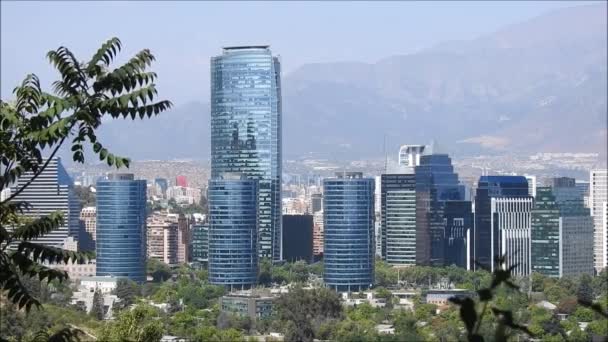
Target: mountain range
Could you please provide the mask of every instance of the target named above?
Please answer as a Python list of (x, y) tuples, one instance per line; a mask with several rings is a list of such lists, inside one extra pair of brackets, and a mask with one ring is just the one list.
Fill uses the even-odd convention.
[[(283, 153), (287, 158), (314, 153), (334, 158), (380, 157), (385, 150), (394, 155), (399, 145), (427, 143), (434, 139), (447, 152), (467, 155), (480, 154), (551, 152), (597, 152), (606, 156), (607, 122), (607, 42), (606, 3), (596, 5), (572, 7), (551, 12), (469, 41), (450, 41), (412, 54), (387, 57), (374, 63), (345, 62), (308, 64), (283, 76)], [(190, 102), (152, 119), (143, 121), (111, 121), (103, 124), (100, 131), (101, 140), (114, 151), (138, 159), (209, 158), (210, 145), (209, 103)]]

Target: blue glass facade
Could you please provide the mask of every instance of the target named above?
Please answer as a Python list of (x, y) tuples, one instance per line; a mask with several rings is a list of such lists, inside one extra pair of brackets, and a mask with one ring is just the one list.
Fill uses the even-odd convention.
[(256, 180), (244, 179), (209, 179), (208, 194), (210, 219), (209, 220), (209, 281), (213, 284), (227, 286), (231, 288), (249, 288), (257, 282), (257, 261), (258, 257), (256, 245), (258, 202), (258, 185)]
[(371, 178), (363, 178), (361, 173), (338, 174), (338, 178), (325, 179), (323, 183), (324, 191), (323, 203), (324, 213), (324, 280), (326, 285), (339, 291), (347, 291), (368, 288), (374, 283), (374, 264), (375, 254), (374, 231), (374, 195), (375, 181)]
[(281, 111), (280, 63), (267, 46), (224, 47), (223, 55), (211, 58), (211, 179), (217, 179), (224, 173), (241, 173), (252, 179), (258, 180), (258, 203), (259, 207), (258, 220), (258, 247), (259, 256), (278, 260), (282, 258), (281, 247)]
[(132, 174), (109, 175), (109, 179), (97, 181), (97, 199), (96, 256), (97, 260), (96, 271), (97, 276), (108, 276), (125, 277), (137, 282), (144, 282), (146, 278), (145, 272), (146, 250), (146, 180), (134, 180)]
[[(433, 154), (420, 156), (420, 165), (415, 167), (416, 179), (417, 242), (417, 265), (429, 265), (442, 266), (464, 258), (460, 255), (449, 255), (445, 253), (460, 253), (464, 249), (456, 248), (454, 244), (450, 245), (449, 238), (464, 239), (466, 232), (464, 227), (453, 229), (455, 224), (460, 224), (460, 218), (469, 220), (470, 212), (455, 213), (457, 209), (466, 209), (466, 204), (461, 206), (451, 205), (449, 209), (449, 219), (446, 215), (446, 203), (453, 201), (463, 201), (465, 193), (464, 186), (459, 184), (458, 174), (455, 173), (449, 156), (445, 154)], [(459, 266), (463, 266), (460, 262)]]
[[(475, 200), (475, 225), (474, 229), (472, 250), (474, 251), (472, 256), (471, 265), (474, 269), (478, 268), (474, 261), (489, 268), (493, 266), (492, 245), (494, 245), (495, 252), (499, 250), (498, 245), (499, 229), (498, 225), (492, 228), (491, 199), (500, 197), (517, 198), (525, 198), (529, 197), (527, 179), (523, 176), (481, 176), (478, 183)], [(494, 233), (492, 235), (492, 229), (494, 229)], [(491, 240), (494, 235), (494, 241)]]

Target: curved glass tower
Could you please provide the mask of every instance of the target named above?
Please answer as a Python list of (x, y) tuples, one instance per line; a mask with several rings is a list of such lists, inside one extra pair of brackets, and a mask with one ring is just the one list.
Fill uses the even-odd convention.
[(375, 180), (371, 178), (362, 178), (362, 173), (338, 173), (337, 178), (325, 179), (323, 183), (324, 189), (323, 205), (324, 215), (324, 280), (326, 285), (339, 291), (348, 291), (369, 288), (374, 282), (374, 262), (375, 254), (374, 231), (374, 194)]
[(101, 276), (112, 276), (128, 278), (137, 282), (144, 282), (146, 278), (145, 271), (146, 247), (146, 180), (134, 180), (133, 174), (112, 174), (105, 180), (98, 180), (97, 185), (97, 216), (96, 239), (96, 275)]
[(211, 58), (211, 178), (216, 179), (224, 173), (242, 173), (248, 178), (258, 180), (259, 191), (258, 196), (258, 252), (260, 257), (266, 257), (276, 260), (282, 259), (281, 246), (281, 118), (280, 61), (273, 56), (268, 46), (239, 46), (224, 48), (222, 55)]
[(257, 204), (258, 188), (256, 180), (232, 178), (233, 179), (215, 179), (209, 181), (208, 192), (210, 220), (209, 225), (209, 280), (212, 284), (229, 286), (231, 288), (249, 288), (257, 282), (257, 255), (256, 246), (257, 224)]

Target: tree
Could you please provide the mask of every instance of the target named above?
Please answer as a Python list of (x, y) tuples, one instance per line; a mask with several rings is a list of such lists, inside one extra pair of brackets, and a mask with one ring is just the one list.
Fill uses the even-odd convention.
[(106, 341), (110, 342), (117, 341), (126, 341), (149, 342), (160, 341), (164, 331), (162, 324), (159, 320), (159, 313), (157, 309), (149, 305), (139, 304), (132, 310), (126, 310), (120, 313), (115, 321), (107, 324), (101, 332), (98, 341)]
[(578, 300), (581, 302), (590, 303), (592, 302), (594, 297), (593, 294), (593, 290), (591, 286), (592, 279), (590, 275), (586, 274), (583, 274), (580, 278), (577, 293)]
[(148, 259), (146, 265), (147, 273), (153, 277), (153, 282), (162, 282), (168, 280), (172, 275), (171, 268), (164, 263), (155, 259)]
[(140, 294), (140, 289), (138, 284), (131, 280), (123, 278), (119, 278), (117, 282), (116, 288), (114, 292), (121, 301), (114, 305), (114, 308), (119, 310), (130, 306), (135, 302), (135, 298)]
[[(31, 220), (25, 220), (22, 214), (30, 208), (29, 204), (17, 198), (46, 168), (64, 142), (69, 139), (74, 161), (84, 163), (84, 146), (91, 146), (95, 154), (109, 165), (118, 168), (129, 165), (129, 159), (114, 155), (97, 140), (96, 131), (104, 117), (123, 118), (150, 117), (171, 108), (171, 103), (167, 101), (152, 102), (157, 93), (154, 82), (157, 74), (145, 71), (155, 59), (148, 49), (138, 53), (123, 66), (110, 71), (110, 64), (123, 46), (118, 38), (112, 38), (102, 45), (88, 62), (80, 62), (68, 48), (60, 47), (47, 53), (48, 59), (60, 73), (60, 79), (53, 83), (53, 93), (42, 91), (37, 75), (27, 75), (22, 84), (14, 89), (15, 101), (11, 102), (0, 101), (0, 192), (30, 171), (32, 177), (0, 203), (0, 287), (7, 295), (10, 301), (28, 310), (34, 305), (40, 307), (39, 301), (27, 292), (21, 281), (22, 275), (38, 277), (40, 281), (57, 279), (62, 281), (68, 278), (68, 273), (43, 266), (43, 262), (64, 262), (84, 259), (84, 255), (77, 253), (33, 243), (33, 239), (53, 231), (62, 225), (64, 219), (60, 211)], [(8, 245), (17, 247), (15, 251), (8, 250)]]
[(100, 290), (95, 290), (92, 302), (92, 307), (90, 313), (90, 315), (97, 319), (98, 320), (103, 320), (105, 315), (103, 294), (102, 296)]
[(342, 316), (342, 307), (340, 299), (337, 293), (329, 289), (325, 288), (310, 290), (305, 290), (300, 287), (296, 287), (277, 299), (275, 305), (275, 311), (278, 319), (283, 322), (283, 329), (286, 336), (286, 340), (303, 341), (312, 341), (315, 336), (315, 332), (314, 328), (319, 326), (328, 321), (337, 319)]

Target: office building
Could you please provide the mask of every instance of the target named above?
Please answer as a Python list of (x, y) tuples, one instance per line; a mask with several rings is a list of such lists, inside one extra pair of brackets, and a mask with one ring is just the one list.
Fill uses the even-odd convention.
[(178, 227), (177, 250), (177, 262), (181, 264), (186, 263), (191, 259), (190, 255), (190, 251), (189, 247), (191, 243), (191, 234), (189, 218), (183, 214), (179, 214), (177, 218)]
[(536, 197), (537, 189), (537, 177), (533, 175), (524, 175), (528, 182), (528, 192), (530, 196), (535, 197)]
[[(424, 265), (442, 266), (446, 264), (446, 236), (445, 203), (449, 201), (464, 201), (464, 186), (459, 183), (458, 175), (454, 171), (451, 160), (447, 154), (428, 154), (420, 157), (420, 164), (415, 167), (416, 187), (416, 211), (417, 237), (416, 244), (417, 264)], [(462, 213), (463, 217), (469, 213)]]
[(192, 225), (191, 253), (191, 261), (201, 266), (206, 266), (208, 262), (209, 238), (209, 228), (208, 224), (197, 223)]
[(316, 212), (313, 216), (313, 254), (315, 262), (323, 258), (324, 240), (324, 215), (323, 210)]
[(472, 205), (471, 201), (465, 200), (452, 200), (444, 202), (443, 212), (445, 225), (444, 248), (444, 265), (448, 266), (453, 265), (467, 269), (471, 269), (470, 258), (471, 252), (471, 242), (473, 230), (474, 218), (472, 210)]
[(258, 207), (258, 180), (246, 179), (243, 175), (231, 174), (225, 174), (223, 179), (209, 179), (208, 193), (209, 205), (209, 281), (213, 284), (226, 286), (230, 288), (248, 288), (256, 284), (257, 276), (258, 255), (256, 243)]
[(607, 254), (608, 244), (608, 228), (606, 224), (605, 216), (604, 212), (605, 202), (608, 202), (608, 170), (605, 169), (601, 170), (591, 170), (590, 172), (589, 205), (594, 222), (594, 262), (595, 268), (598, 273), (604, 268), (608, 266)]
[(81, 229), (81, 233), (79, 237), (79, 244), (80, 250), (85, 251), (95, 251), (96, 227), (96, 207), (91, 206), (82, 208), (80, 215), (81, 224), (83, 225), (84, 230)]
[(178, 225), (177, 221), (171, 218), (165, 213), (155, 213), (147, 218), (147, 259), (155, 259), (168, 265), (176, 265), (178, 262)]
[(550, 187), (538, 187), (536, 197), (532, 211), (531, 218), (531, 271), (540, 273), (549, 277), (560, 277), (560, 262), (561, 258), (560, 253), (560, 213), (558, 205)]
[(374, 228), (375, 211), (374, 206), (374, 178), (364, 178), (360, 172), (345, 172), (337, 173), (337, 177), (325, 179), (323, 183), (324, 189), (324, 280), (326, 285), (339, 291), (351, 291), (368, 288), (374, 284), (374, 263), (375, 259)]
[(186, 176), (180, 175), (179, 174), (176, 178), (175, 185), (179, 187), (188, 187), (188, 184)]
[(388, 263), (395, 266), (410, 266), (416, 264), (416, 187), (414, 174), (385, 174), (381, 176), (381, 186), (382, 190), (381, 197), (381, 235), (380, 233), (382, 257)]
[(241, 173), (252, 179), (258, 180), (258, 246), (259, 256), (281, 261), (281, 196), (282, 156), (281, 123), (282, 119), (280, 65), (279, 58), (273, 56), (268, 46), (236, 46), (224, 48), (222, 55), (211, 58), (211, 178), (216, 179), (223, 173)]
[[(529, 250), (529, 235), (531, 219), (532, 198), (529, 194), (527, 180), (522, 176), (481, 176), (477, 185), (474, 208), (475, 212), (475, 220), (472, 249), (473, 253), (470, 263), (474, 269), (479, 269), (476, 262), (492, 270), (495, 266), (494, 260), (508, 252), (509, 257), (525, 261), (518, 266), (518, 274), (524, 274), (529, 263), (525, 260)], [(510, 263), (515, 261), (511, 258)]]
[(165, 197), (168, 187), (168, 183), (167, 179), (163, 178), (155, 178), (154, 183), (155, 186), (158, 187), (158, 190), (162, 197)]
[(222, 312), (224, 312), (242, 317), (248, 317), (254, 322), (261, 319), (265, 319), (271, 317), (273, 309), (273, 302), (277, 298), (266, 291), (255, 292), (252, 290), (251, 290), (233, 292), (220, 298), (220, 308)]
[(284, 261), (293, 262), (301, 260), (309, 263), (313, 261), (313, 215), (283, 215), (283, 231), (282, 235), (284, 252), (283, 255)]
[[(71, 236), (78, 241), (81, 232), (80, 217), (80, 204), (74, 192), (73, 181), (66, 171), (59, 158), (53, 158), (49, 162), (46, 168), (22, 191), (15, 196), (11, 201), (23, 201), (28, 203), (31, 207), (24, 211), (23, 216), (34, 219), (47, 216), (57, 211), (61, 212), (64, 219), (64, 223), (56, 229), (40, 237), (33, 240), (33, 242), (53, 247), (62, 248), (66, 239)], [(11, 193), (15, 194), (20, 189), (31, 180), (34, 175), (34, 172), (27, 172), (18, 178), (16, 186), (12, 188)], [(43, 163), (47, 162), (43, 159)]]
[(322, 204), (323, 199), (323, 195), (319, 193), (313, 193), (311, 196), (311, 208), (310, 212), (313, 214), (322, 210), (323, 209)]
[(586, 195), (579, 190), (573, 178), (565, 178), (553, 179), (552, 192), (554, 196), (560, 212), (559, 222), (560, 236), (560, 277), (567, 276), (578, 276), (582, 274), (586, 274), (593, 275), (594, 271), (593, 258), (593, 237), (594, 239), (593, 219), (590, 215), (589, 209), (584, 205), (584, 196)]
[(589, 201), (590, 183), (587, 181), (579, 180), (575, 180), (575, 186), (581, 195), (583, 199), (585, 207), (590, 208)]
[(146, 278), (145, 272), (146, 250), (146, 190), (147, 186), (145, 180), (135, 180), (133, 174), (110, 174), (107, 179), (98, 180), (96, 185), (97, 197), (96, 257), (97, 261), (96, 270), (97, 276), (104, 276), (125, 277), (137, 282), (144, 282)]
[(383, 257), (382, 250), (382, 232), (381, 209), (381, 200), (382, 196), (381, 191), (381, 176), (374, 176), (375, 182), (374, 205), (375, 211), (374, 236), (376, 244), (375, 249), (376, 256)]
[(420, 164), (420, 160), (421, 156), (425, 154), (425, 150), (429, 150), (426, 145), (401, 145), (399, 152), (398, 161), (398, 165), (403, 168), (404, 172), (409, 173), (414, 173), (414, 168)]

